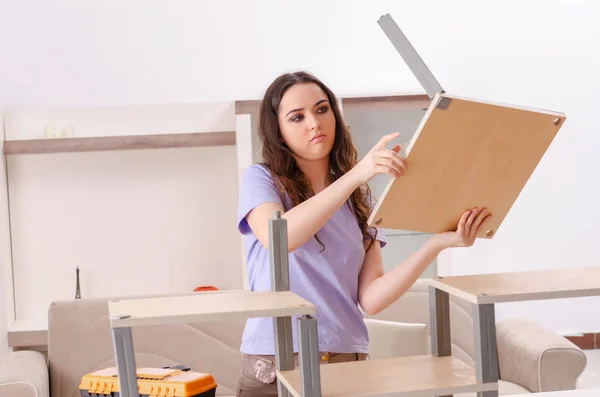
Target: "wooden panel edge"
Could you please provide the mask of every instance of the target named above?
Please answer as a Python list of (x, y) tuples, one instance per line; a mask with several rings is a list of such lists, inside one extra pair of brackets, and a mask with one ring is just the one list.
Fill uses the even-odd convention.
[[(437, 388), (428, 388), (406, 391), (397, 392), (393, 393), (394, 396), (411, 397), (429, 397), (432, 395), (446, 395), (492, 391), (497, 391), (499, 386), (497, 382), (477, 382), (475, 379), (475, 374), (473, 369), (454, 357), (442, 357), (437, 359), (445, 361), (452, 367), (459, 366), (468, 367), (472, 375), (470, 375), (475, 383), (467, 385), (455, 386), (448, 386)], [(295, 389), (289, 380), (288, 375), (299, 379), (301, 368), (297, 366), (290, 370), (276, 370), (276, 374), (293, 396), (297, 397), (301, 397), (300, 391)], [(375, 360), (370, 361), (372, 364), (376, 361), (388, 361), (392, 362), (396, 360), (403, 361), (403, 359), (410, 360), (419, 356), (411, 357), (398, 357), (389, 359)], [(423, 355), (422, 357), (433, 358), (428, 355)], [(323, 382), (323, 371), (321, 378)]]
[(521, 302), (543, 300), (565, 299), (574, 298), (593, 297), (600, 296), (600, 288), (590, 288), (583, 290), (548, 291), (529, 293), (528, 292), (515, 294), (502, 294), (490, 296), (480, 296), (479, 303), (500, 303)]
[(185, 314), (167, 317), (162, 316), (138, 318), (127, 317), (121, 318), (110, 318), (110, 324), (111, 328), (137, 327), (172, 324), (183, 323), (191, 323), (221, 321), (233, 321), (243, 319), (262, 317), (300, 317), (306, 315), (315, 315), (317, 310), (313, 307), (293, 307), (291, 308), (265, 309), (242, 310), (223, 313), (193, 314)]
[(39, 154), (48, 153), (129, 150), (192, 147), (215, 146), (230, 146), (236, 144), (235, 131), (226, 131), (224, 132), (188, 133), (144, 135), (68, 138), (23, 140), (12, 140), (4, 141), (3, 152), (6, 155)]
[(14, 348), (34, 346), (46, 346), (48, 342), (48, 330), (16, 331), (10, 331), (10, 329), (7, 333), (7, 339), (9, 348)]
[(235, 115), (246, 114), (258, 114), (261, 100), (238, 100), (234, 102), (234, 109)]
[(344, 97), (341, 99), (345, 110), (355, 110), (359, 108), (366, 110), (383, 109), (412, 109), (425, 110), (430, 107), (431, 101), (427, 95), (421, 94), (411, 94), (407, 95), (392, 95), (370, 96)]
[(549, 291), (507, 294), (489, 295), (485, 294), (477, 295), (470, 293), (453, 286), (443, 283), (443, 280), (432, 280), (429, 284), (450, 294), (468, 301), (479, 305), (488, 304), (523, 302), (545, 300), (591, 297), (600, 296), (600, 288), (591, 288), (583, 290)]
[(448, 293), (449, 294), (463, 299), (469, 302), (476, 304), (481, 304), (487, 302), (482, 302), (478, 296), (469, 293), (444, 283), (442, 277), (436, 278), (428, 280), (429, 285)]
[(293, 397), (302, 397), (299, 392), (293, 387), (287, 378), (287, 374), (292, 373), (296, 370), (298, 369), (298, 367), (294, 368), (295, 369), (281, 371), (277, 369), (276, 371), (276, 375), (281, 381), (285, 387)]

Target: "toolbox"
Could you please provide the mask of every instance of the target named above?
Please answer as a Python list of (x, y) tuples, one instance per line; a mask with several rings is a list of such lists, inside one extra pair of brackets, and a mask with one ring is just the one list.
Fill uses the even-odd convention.
[[(183, 366), (176, 366), (172, 367), (152, 368), (140, 368), (136, 370), (139, 397), (215, 397), (217, 385), (213, 377), (209, 374), (190, 371), (190, 369)], [(90, 373), (83, 376), (79, 388), (82, 397), (120, 397), (117, 370), (115, 366)]]

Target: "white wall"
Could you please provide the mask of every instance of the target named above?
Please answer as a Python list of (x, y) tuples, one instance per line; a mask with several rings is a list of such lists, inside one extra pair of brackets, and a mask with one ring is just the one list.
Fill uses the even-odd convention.
[[(454, 250), (447, 270), (452, 273), (491, 272), (600, 264), (596, 233), (600, 220), (599, 167), (596, 162), (596, 149), (600, 143), (596, 119), (600, 81), (596, 77), (600, 68), (598, 6), (591, 1), (392, 1), (316, 1), (292, 2), (270, 1), (168, 2), (140, 0), (119, 1), (4, 1), (0, 29), (0, 107), (35, 107), (195, 102), (259, 98), (271, 78), (288, 69), (307, 68), (319, 75), (340, 95), (410, 92), (422, 90), (375, 22), (381, 14), (391, 12), (448, 92), (545, 108), (566, 112), (569, 118), (494, 239), (467, 250)], [(587, 307), (547, 304), (551, 314), (544, 314), (530, 305), (501, 307), (499, 315), (530, 314), (560, 331), (600, 330), (600, 307), (599, 300), (587, 300)]]
[[(214, 285), (222, 289), (241, 288), (241, 273), (240, 243), (235, 228), (235, 216), (237, 189), (237, 165), (234, 146), (205, 148), (188, 148), (19, 156), (9, 157), (9, 169), (13, 258), (15, 274), (16, 315), (18, 320), (46, 318), (49, 303), (54, 300), (72, 299), (75, 295), (75, 268), (80, 267), (82, 297), (88, 298), (157, 293), (188, 292), (201, 285)], [(204, 172), (208, 168), (216, 172)]]

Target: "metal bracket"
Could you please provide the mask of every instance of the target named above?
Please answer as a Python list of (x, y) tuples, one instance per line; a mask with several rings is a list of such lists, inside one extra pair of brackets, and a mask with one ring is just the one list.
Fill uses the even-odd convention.
[(436, 108), (443, 110), (446, 110), (450, 104), (452, 100), (451, 98), (445, 97), (441, 97), (438, 102), (436, 106)]
[[(499, 368), (497, 352), (496, 332), (495, 321), (495, 309), (494, 304), (483, 304), (481, 305), (473, 304), (474, 342), (476, 378), (479, 383), (497, 383), (499, 378)], [(478, 392), (476, 397), (498, 397), (498, 389), (492, 391)]]
[(114, 354), (116, 361), (120, 394), (123, 397), (139, 397), (138, 387), (137, 383), (136, 364), (134, 353), (131, 328), (126, 327), (124, 328), (113, 328), (112, 333)]
[[(287, 220), (281, 217), (280, 211), (276, 211), (273, 218), (269, 222), (269, 243), (271, 274), (271, 287), (273, 291), (290, 291), (290, 286), (288, 252), (287, 227)], [(294, 366), (293, 355), (292, 320), (290, 316), (273, 318), (273, 327), (275, 343), (275, 356), (276, 366), (279, 371), (286, 370), (293, 370)], [(291, 397), (289, 391), (282, 383), (279, 378), (277, 382), (278, 392), (278, 396), (285, 397)]]
[(426, 92), (430, 99), (434, 98), (437, 93), (445, 93), (441, 86), (407, 38), (392, 18), (389, 13), (380, 17), (378, 23), (382, 29), (411, 70)]
[(449, 306), (449, 293), (441, 290), (429, 285), (430, 322), (431, 332), (431, 347), (432, 355), (440, 357), (441, 356), (451, 356), (451, 332)]
[(288, 256), (287, 221), (284, 217), (282, 219), (279, 211), (275, 211), (274, 217), (269, 223), (269, 242), (272, 290), (275, 291), (290, 291), (289, 267)]
[(297, 319), (299, 342), (299, 357), (300, 375), (302, 387), (302, 397), (321, 397), (321, 383), (318, 344), (318, 340), (317, 319), (311, 316), (306, 315)]

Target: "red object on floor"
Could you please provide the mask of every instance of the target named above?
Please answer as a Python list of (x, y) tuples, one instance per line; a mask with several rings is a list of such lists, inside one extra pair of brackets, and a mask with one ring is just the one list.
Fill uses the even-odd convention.
[(219, 289), (213, 286), (199, 286), (193, 289), (194, 292), (211, 291), (216, 291)]

